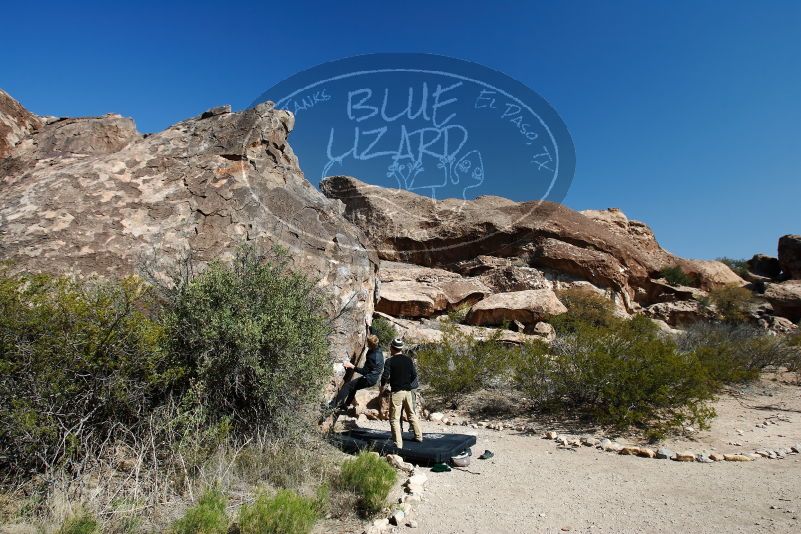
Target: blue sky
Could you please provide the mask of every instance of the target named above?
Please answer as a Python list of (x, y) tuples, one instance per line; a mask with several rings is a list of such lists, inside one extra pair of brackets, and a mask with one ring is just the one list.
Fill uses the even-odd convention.
[(428, 52), (466, 59), (497, 69), (526, 84), (551, 103), (569, 127), (576, 149), (576, 174), (565, 203), (576, 209), (617, 207), (650, 225), (665, 248), (686, 257), (748, 257), (757, 252), (774, 254), (779, 235), (801, 232), (801, 1), (739, 2), (485, 2), (194, 2), (15, 3), (5, 5), (0, 44), (5, 52), (0, 74), (0, 85), (35, 113), (68, 116), (118, 113), (133, 117), (142, 131), (151, 132), (225, 102), (244, 109), (266, 89), (298, 71), (332, 59), (370, 52)]

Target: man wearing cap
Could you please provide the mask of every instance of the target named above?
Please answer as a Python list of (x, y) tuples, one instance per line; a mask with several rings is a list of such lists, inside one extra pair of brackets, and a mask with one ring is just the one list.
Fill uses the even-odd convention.
[(420, 424), (414, 406), (413, 385), (417, 383), (417, 372), (414, 362), (411, 357), (403, 352), (404, 344), (400, 338), (393, 340), (390, 348), (391, 356), (385, 363), (381, 381), (382, 389), (388, 382), (391, 389), (391, 395), (390, 416), (393, 439), (397, 448), (403, 448), (403, 442), (400, 421), (403, 412), (405, 411), (415, 435), (415, 441), (421, 442), (423, 438)]

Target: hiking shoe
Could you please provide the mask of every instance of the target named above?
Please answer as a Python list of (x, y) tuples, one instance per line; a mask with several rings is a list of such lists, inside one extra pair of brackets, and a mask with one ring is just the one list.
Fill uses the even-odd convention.
[(452, 471), (451, 467), (444, 463), (436, 463), (432, 466), (431, 470), (432, 472), (439, 473), (444, 472), (448, 472)]
[(486, 460), (486, 459), (490, 459), (494, 457), (494, 453), (489, 450), (485, 450), (479, 457), (479, 459)]

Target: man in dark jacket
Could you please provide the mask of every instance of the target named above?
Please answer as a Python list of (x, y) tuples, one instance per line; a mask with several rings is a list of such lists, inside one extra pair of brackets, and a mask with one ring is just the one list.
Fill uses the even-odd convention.
[(387, 360), (385, 364), (381, 383), (384, 388), (388, 382), (392, 392), (391, 396), (390, 415), (392, 434), (396, 447), (403, 448), (403, 441), (400, 420), (404, 410), (415, 434), (415, 441), (421, 442), (423, 438), (420, 423), (416, 413), (414, 403), (413, 390), (418, 383), (416, 367), (411, 357), (403, 353), (404, 345), (402, 339), (394, 339), (391, 345), (391, 351), (392, 357)]
[(330, 402), (330, 407), (335, 408), (343, 408), (352, 402), (358, 390), (371, 387), (376, 384), (381, 376), (384, 365), (384, 357), (383, 353), (379, 347), (379, 339), (374, 334), (367, 337), (368, 350), (363, 367), (355, 367), (351, 362), (344, 362), (345, 369), (351, 369), (362, 376), (345, 384), (334, 399)]

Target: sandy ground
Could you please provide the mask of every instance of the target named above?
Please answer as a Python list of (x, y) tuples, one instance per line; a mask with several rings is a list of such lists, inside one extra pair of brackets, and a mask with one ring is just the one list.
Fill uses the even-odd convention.
[[(555, 442), (509, 430), (499, 431), (425, 423), (424, 431), (478, 433), (474, 457), (486, 448), (492, 450), (496, 457), (485, 461), (474, 459), (468, 470), (439, 474), (423, 470), (429, 478), (422, 503), (415, 508), (416, 529), (398, 527), (395, 532), (443, 533), (615, 532), (707, 532), (716, 534), (742, 532), (801, 532), (801, 455), (793, 454), (780, 461), (763, 459), (749, 463), (721, 462), (712, 464), (688, 463), (616, 455), (585, 446), (574, 450), (557, 449)], [(675, 451), (712, 452), (747, 452), (762, 448), (780, 448), (801, 442), (801, 388), (767, 378), (744, 391), (722, 397), (714, 404), (719, 414), (709, 430), (664, 443)], [(542, 425), (542, 430), (565, 430)], [(767, 421), (766, 428), (756, 427)]]

